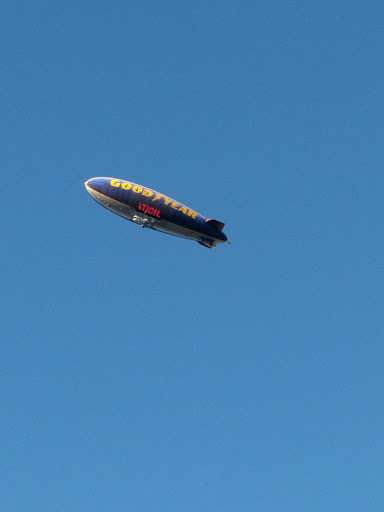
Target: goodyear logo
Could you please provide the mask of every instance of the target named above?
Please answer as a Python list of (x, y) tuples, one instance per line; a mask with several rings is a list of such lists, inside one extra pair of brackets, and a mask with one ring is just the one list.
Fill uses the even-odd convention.
[(181, 204), (180, 204), (164, 195), (159, 193), (154, 194), (151, 190), (145, 189), (138, 185), (134, 185), (129, 182), (114, 179), (110, 181), (110, 185), (117, 188), (121, 187), (122, 189), (127, 190), (132, 189), (133, 193), (140, 194), (148, 199), (152, 198), (151, 200), (152, 202), (161, 201), (166, 205), (168, 205), (172, 208), (194, 219), (197, 217), (197, 213)]

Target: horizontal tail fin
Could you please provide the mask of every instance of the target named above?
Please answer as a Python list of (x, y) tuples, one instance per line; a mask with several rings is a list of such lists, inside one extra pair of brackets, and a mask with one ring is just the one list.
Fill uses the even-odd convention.
[(219, 221), (214, 219), (207, 219), (205, 222), (211, 226), (213, 228), (217, 230), (221, 231), (225, 225), (225, 223)]
[(198, 241), (198, 243), (208, 248), (215, 248), (217, 242), (213, 240), (207, 239), (203, 239), (200, 241)]

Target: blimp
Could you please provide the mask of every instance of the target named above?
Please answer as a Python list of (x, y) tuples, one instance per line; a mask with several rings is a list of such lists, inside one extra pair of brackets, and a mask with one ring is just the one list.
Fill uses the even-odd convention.
[(163, 194), (144, 186), (126, 180), (107, 177), (95, 177), (85, 182), (85, 187), (90, 196), (101, 205), (116, 214), (139, 225), (143, 228), (148, 228), (171, 235), (196, 241), (207, 248), (215, 248), (218, 243), (226, 242), (227, 238), (223, 231), (224, 223), (214, 219), (205, 217), (189, 207)]

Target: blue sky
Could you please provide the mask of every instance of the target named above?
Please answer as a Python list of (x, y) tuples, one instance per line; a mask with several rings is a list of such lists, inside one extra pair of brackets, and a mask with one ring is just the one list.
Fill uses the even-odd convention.
[[(341, 511), (382, 510), (384, 501), (383, 324), (383, 68), (383, 2), (156, 2), (86, 2), (2, 2), (0, 40), (1, 71), (0, 94), (2, 183), (1, 264), (2, 286), (1, 343), (0, 502), (2, 510), (77, 511), (127, 510), (144, 511)], [(159, 190), (205, 215), (226, 222), (225, 232), (232, 243), (210, 251), (195, 243), (141, 229), (98, 206), (87, 194), (83, 182), (96, 175), (122, 178)]]

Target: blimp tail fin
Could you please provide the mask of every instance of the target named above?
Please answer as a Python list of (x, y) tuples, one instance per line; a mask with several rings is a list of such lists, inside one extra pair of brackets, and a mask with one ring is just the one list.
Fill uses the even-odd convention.
[(198, 243), (208, 248), (215, 248), (217, 242), (213, 240), (207, 239), (203, 239), (200, 241), (198, 241)]
[(221, 231), (225, 225), (225, 223), (219, 221), (214, 219), (207, 219), (205, 222), (211, 226), (213, 228), (217, 230)]

